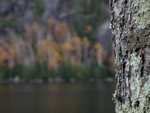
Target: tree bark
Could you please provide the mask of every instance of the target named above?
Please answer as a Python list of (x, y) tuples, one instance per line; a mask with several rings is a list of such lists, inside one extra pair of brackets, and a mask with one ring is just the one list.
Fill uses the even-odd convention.
[(115, 102), (116, 107), (115, 108), (116, 113), (150, 113), (150, 0), (112, 0), (110, 1), (111, 11), (111, 24), (110, 26), (112, 30), (112, 39), (114, 51), (115, 60), (116, 68), (116, 80), (117, 84), (116, 86), (116, 90), (113, 97)]

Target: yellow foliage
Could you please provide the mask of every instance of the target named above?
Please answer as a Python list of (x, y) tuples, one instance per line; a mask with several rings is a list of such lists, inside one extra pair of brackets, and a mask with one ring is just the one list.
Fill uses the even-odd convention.
[(61, 62), (62, 59), (59, 53), (57, 44), (49, 38), (46, 38), (40, 41), (39, 42), (37, 53), (37, 56), (39, 60), (42, 59), (40, 60), (45, 60), (45, 61), (49, 60), (52, 61), (50, 60), (55, 59), (56, 62)]
[(60, 55), (57, 51), (53, 51), (53, 55), (57, 62), (60, 62), (62, 59)]
[(68, 52), (72, 50), (73, 48), (72, 44), (70, 43), (65, 43), (62, 45), (62, 49), (66, 52)]
[[(53, 69), (56, 69), (62, 62), (67, 61), (71, 61), (71, 63), (75, 65), (78, 64), (83, 61), (83, 63), (87, 61), (85, 60), (90, 60), (91, 64), (96, 58), (96, 60), (101, 62), (106, 59), (107, 54), (100, 43), (96, 43), (93, 47), (87, 37), (85, 37), (82, 39), (77, 35), (76, 31), (69, 29), (69, 28), (66, 22), (58, 23), (55, 28), (55, 25), (54, 27), (55, 21), (55, 20), (52, 16), (48, 21), (48, 27), (53, 29), (46, 29), (42, 26), (38, 24), (34, 23), (35, 24), (26, 24), (24, 27), (24, 31), (23, 38), (14, 37), (13, 41), (11, 43), (7, 43), (4, 39), (0, 37), (0, 42), (2, 46), (0, 46), (0, 67), (11, 67), (16, 63), (23, 65), (25, 64), (25, 60), (23, 59), (28, 59), (28, 54), (30, 54), (29, 50), (33, 49), (33, 56), (35, 56), (37, 61), (38, 60), (43, 61), (47, 61), (49, 67)], [(89, 32), (93, 30), (93, 28), (91, 25), (87, 25), (85, 30)], [(113, 62), (111, 57), (110, 60), (110, 70), (113, 70), (114, 66), (112, 62)], [(87, 0), (87, 4), (90, 4), (91, 0)], [(49, 30), (54, 30), (50, 33)]]

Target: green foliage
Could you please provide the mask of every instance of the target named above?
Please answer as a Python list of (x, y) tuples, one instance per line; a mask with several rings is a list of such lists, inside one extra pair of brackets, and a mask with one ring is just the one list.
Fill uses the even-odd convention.
[(74, 65), (70, 63), (66, 63), (66, 62), (61, 66), (60, 73), (62, 76), (60, 76), (66, 80), (69, 80), (71, 78), (75, 78), (79, 80), (89, 79), (90, 78), (94, 78), (98, 79), (103, 78), (109, 76), (110, 76), (110, 74), (107, 69), (102, 67), (95, 64), (91, 65), (92, 66), (86, 65)]
[(104, 2), (108, 4), (109, 2), (109, 0), (104, 0)]
[(16, 31), (17, 27), (17, 21), (15, 17), (11, 15), (8, 16), (1, 20), (3, 21), (0, 23), (0, 27), (4, 29), (4, 28), (8, 28), (15, 29)]
[(35, 17), (37, 21), (40, 21), (43, 13), (44, 11), (44, 0), (35, 0), (34, 3), (33, 7), (34, 11), (36, 17)]
[(6, 79), (11, 78), (17, 76), (21, 78), (24, 78), (25, 80), (32, 79), (40, 78), (44, 80), (48, 80), (49, 77), (53, 78), (54, 76), (54, 74), (57, 78), (56, 73), (57, 72), (52, 71), (48, 68), (46, 63), (40, 64), (42, 63), (37, 62), (34, 66), (30, 67), (20, 66), (22, 65), (17, 65), (14, 67), (10, 69), (6, 69), (0, 70), (0, 79)]
[[(79, 1), (75, 6), (75, 12), (73, 16), (72, 25), (72, 27), (76, 30), (80, 37), (88, 37), (89, 40), (93, 43), (97, 42), (95, 37), (97, 25), (99, 25), (106, 17), (105, 12), (101, 6), (101, 1), (99, 0), (95, 0), (90, 3), (91, 4), (85, 3), (88, 1), (84, 0), (81, 0), (83, 1)], [(88, 30), (88, 26), (89, 26), (93, 29), (89, 30)]]
[(44, 80), (48, 80), (48, 78), (56, 78), (58, 77), (63, 79), (67, 81), (68, 81), (72, 78), (74, 78), (78, 80), (85, 80), (91, 78), (99, 79), (102, 78), (109, 76), (110, 76), (110, 73), (104, 68), (100, 66), (96, 65), (90, 65), (92, 66), (84, 65), (73, 65), (72, 63), (64, 62), (59, 70), (60, 71), (52, 70), (48, 68), (46, 63), (42, 63), (37, 62), (36, 65), (33, 66), (29, 68), (30, 67), (25, 67), (20, 65), (16, 65), (15, 67), (10, 69), (6, 69), (0, 70), (0, 79), (4, 79), (11, 78), (17, 76), (21, 78), (24, 78), (25, 80), (32, 79), (40, 78)]
[(75, 75), (74, 71), (75, 73), (74, 68), (71, 63), (63, 63), (61, 66), (60, 70), (59, 71), (59, 75), (58, 73), (59, 77), (65, 78), (64, 79), (68, 80), (73, 77), (75, 77)]

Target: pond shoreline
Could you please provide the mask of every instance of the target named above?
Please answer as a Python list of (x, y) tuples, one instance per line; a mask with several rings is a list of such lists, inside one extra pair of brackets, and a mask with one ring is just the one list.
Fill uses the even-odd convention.
[(50, 78), (46, 80), (44, 80), (40, 78), (28, 79), (24, 79), (17, 76), (13, 78), (4, 79), (0, 79), (0, 84), (23, 84), (27, 83), (32, 84), (36, 84), (51, 83), (78, 83), (83, 82), (88, 83), (92, 83), (104, 81), (106, 82), (113, 83), (115, 82), (115, 79), (111, 77), (103, 78), (104, 79), (99, 79), (91, 78), (82, 80), (78, 80), (74, 78), (72, 78), (68, 80), (67, 80), (60, 78)]

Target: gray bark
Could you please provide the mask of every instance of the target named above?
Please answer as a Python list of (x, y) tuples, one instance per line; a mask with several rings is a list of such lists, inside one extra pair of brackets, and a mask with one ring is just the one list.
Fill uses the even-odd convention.
[(116, 107), (115, 109), (116, 113), (150, 113), (150, 0), (112, 0), (110, 1), (111, 11), (111, 22), (112, 36), (114, 52), (116, 68), (116, 83), (117, 81), (116, 90), (114, 95), (114, 99)]

